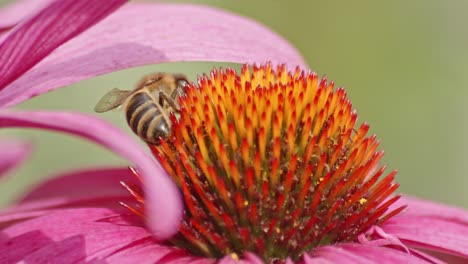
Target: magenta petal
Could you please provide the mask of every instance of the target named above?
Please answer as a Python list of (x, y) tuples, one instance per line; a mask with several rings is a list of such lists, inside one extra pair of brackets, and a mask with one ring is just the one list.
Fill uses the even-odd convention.
[(122, 202), (128, 204), (133, 204), (136, 200), (127, 194), (123, 196), (90, 197), (86, 199), (81, 197), (67, 198), (62, 197), (54, 198), (48, 198), (35, 201), (26, 202), (11, 208), (9, 208), (0, 212), (0, 229), (24, 220), (35, 218), (43, 215), (68, 208), (84, 208), (89, 207), (102, 208), (117, 209), (122, 210), (122, 205), (118, 202)]
[(185, 252), (185, 256), (183, 252), (180, 250), (175, 250), (173, 254), (168, 254), (157, 263), (174, 264), (217, 264), (217, 261), (214, 259), (212, 259), (196, 256), (191, 255)]
[[(164, 258), (168, 255), (181, 255), (181, 258), (185, 258), (186, 252), (182, 250), (173, 247), (165, 246), (158, 244), (151, 240), (147, 240), (145, 241), (137, 241), (137, 242), (111, 254), (105, 259), (105, 263), (146, 263), (161, 263)], [(192, 256), (191, 260), (195, 259)], [(179, 261), (182, 259), (178, 259)]]
[(120, 202), (132, 203), (134, 200), (130, 195), (119, 183), (121, 181), (138, 183), (127, 168), (109, 168), (105, 169), (97, 169), (91, 170), (75, 171), (54, 177), (42, 183), (31, 190), (21, 199), (19, 204), (0, 212), (0, 226), (4, 226), (14, 221), (18, 221), (39, 216), (52, 211), (58, 208), (83, 207), (94, 207), (121, 208)]
[(0, 263), (15, 263), (22, 259), (37, 263), (32, 260), (38, 260), (39, 263), (44, 262), (45, 258), (54, 258), (55, 263), (70, 263), (81, 262), (96, 258), (103, 258), (137, 241), (144, 241), (152, 237), (145, 229), (137, 224), (139, 219), (135, 216), (129, 215), (124, 218), (119, 214), (108, 209), (91, 208), (93, 209), (68, 209), (14, 225), (2, 231), (0, 238)]
[[(310, 254), (304, 254), (302, 260), (303, 258), (302, 262), (298, 262), (301, 264), (334, 264), (337, 262), (332, 261), (322, 257), (312, 257), (308, 255)], [(291, 260), (287, 260), (285, 264), (296, 264)], [(347, 262), (342, 261), (341, 263), (342, 263), (346, 264)], [(298, 263), (297, 261), (296, 263)]]
[(31, 18), (25, 21), (12, 30), (4, 40), (0, 44), (0, 90), (15, 80), (49, 54), (59, 46), (95, 24), (104, 18), (126, 2), (125, 0), (101, 0), (97, 1), (81, 0), (61, 0), (53, 2)]
[(179, 192), (177, 188), (161, 166), (154, 161), (141, 147), (126, 134), (107, 123), (94, 117), (77, 113), (55, 112), (50, 112), (2, 111), (0, 114), (0, 127), (26, 127), (53, 130), (67, 133), (83, 137), (95, 142), (109, 149), (135, 163), (141, 171), (145, 181), (146, 207), (146, 214), (148, 218), (148, 225), (153, 232), (155, 237), (159, 239), (164, 239), (169, 237), (177, 231), (182, 212), (182, 206)]
[(121, 208), (120, 202), (132, 203), (134, 200), (130, 195), (119, 183), (121, 181), (138, 183), (134, 177), (129, 172), (128, 168), (109, 168), (105, 169), (96, 169), (92, 170), (76, 171), (55, 177), (42, 183), (31, 190), (20, 200), (20, 204), (7, 209), (0, 212), (0, 225), (6, 226), (13, 221), (18, 221), (43, 215), (58, 208), (83, 207), (94, 207)]
[(175, 264), (213, 264), (217, 263), (215, 259), (202, 257), (198, 256), (195, 256), (191, 254), (187, 251), (183, 249), (177, 248), (172, 248), (172, 250), (167, 253), (164, 257), (160, 258), (158, 262), (156, 263)]
[(451, 206), (444, 204), (424, 200), (413, 197), (403, 196), (401, 202), (407, 204), (408, 208), (405, 213), (405, 215), (409, 215), (430, 217), (443, 218), (447, 220), (455, 221), (464, 223), (468, 225), (468, 210)]
[(404, 252), (390, 248), (367, 245), (363, 245), (355, 243), (349, 243), (345, 244), (339, 244), (331, 246), (325, 246), (315, 249), (309, 254), (311, 258), (304, 259), (304, 263), (317, 263), (314, 261), (323, 261), (318, 263), (329, 263), (325, 261), (328, 261), (332, 263), (361, 264), (390, 263), (429, 263), (419, 258)]
[(386, 222), (382, 227), (383, 230), (388, 233), (396, 236), (406, 245), (456, 255), (468, 258), (468, 223), (462, 223), (445, 219), (444, 218), (435, 216), (431, 217), (408, 215), (403, 214), (394, 217)]
[(213, 8), (189, 5), (151, 4), (127, 4), (94, 27), (68, 42), (0, 93), (0, 106), (6, 107), (14, 105), (31, 97), (57, 88), (102, 74), (140, 65), (179, 61), (219, 61), (245, 63), (272, 61), (274, 63), (286, 63), (293, 68), (297, 65), (306, 66), (298, 51), (285, 40), (267, 28), (251, 20)]
[(75, 171), (54, 177), (42, 183), (31, 190), (20, 200), (20, 203), (37, 201), (42, 199), (62, 197), (68, 200), (87, 200), (102, 197), (129, 196), (129, 194), (119, 183), (120, 181), (131, 182), (135, 182), (136, 180), (130, 173), (128, 168), (104, 168), (102, 169), (98, 169)]
[(244, 253), (241, 259), (233, 259), (233, 257), (229, 255), (227, 256), (226, 256), (217, 262), (217, 264), (263, 264), (264, 262), (256, 255), (250, 252), (246, 252), (248, 253)]
[(16, 222), (41, 216), (50, 212), (52, 210), (43, 210), (21, 211), (17, 212), (8, 210), (6, 211), (2, 211), (0, 214), (0, 229), (2, 229)]
[(243, 261), (245, 261), (249, 263), (256, 264), (262, 264), (264, 263), (262, 259), (258, 256), (255, 254), (251, 252), (247, 252), (243, 254)]
[(21, 163), (29, 154), (31, 149), (30, 145), (22, 142), (16, 141), (8, 141), (2, 140), (4, 141), (0, 141), (0, 178), (6, 175), (7, 172)]
[(467, 258), (450, 254), (439, 252), (432, 251), (426, 250), (426, 255), (430, 254), (431, 256), (436, 257), (440, 260), (439, 263), (443, 263), (443, 264), (447, 263), (452, 264), (466, 264), (467, 262)]

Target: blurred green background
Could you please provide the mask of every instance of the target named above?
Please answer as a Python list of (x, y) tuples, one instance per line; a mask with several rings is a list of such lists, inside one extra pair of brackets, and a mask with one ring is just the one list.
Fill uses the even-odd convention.
[[(182, 2), (199, 3), (222, 8), (254, 19), (266, 25), (286, 38), (302, 53), (309, 65), (321, 75), (325, 74), (339, 86), (345, 86), (358, 113), (360, 122), (369, 121), (372, 130), (382, 141), (381, 147), (386, 151), (384, 162), (389, 164), (390, 169), (399, 169), (397, 180), (401, 183), (400, 192), (468, 208), (467, 175), (468, 140), (465, 136), (468, 131), (467, 101), (468, 97), (468, 15), (468, 1), (407, 0), (381, 1), (292, 1), (268, 0), (260, 1), (207, 1), (175, 1)], [(55, 133), (11, 129), (0, 131), (0, 137), (23, 137), (35, 144), (35, 151), (25, 165), (12, 172), (11, 176), (0, 184), (0, 206), (4, 206), (24, 191), (27, 187), (55, 174), (73, 169), (97, 166), (126, 165), (125, 161), (111, 153), (85, 141)], [(208, 71), (218, 63), (185, 63), (156, 65), (131, 69), (95, 78), (40, 96), (20, 105), (20, 109), (74, 110), (94, 114), (92, 109), (100, 97), (112, 87), (130, 89), (143, 74), (155, 71), (184, 72), (193, 80), (197, 74)], [(99, 116), (130, 132), (121, 112), (110, 112)], [(0, 0), (1, 5), (10, 1)]]

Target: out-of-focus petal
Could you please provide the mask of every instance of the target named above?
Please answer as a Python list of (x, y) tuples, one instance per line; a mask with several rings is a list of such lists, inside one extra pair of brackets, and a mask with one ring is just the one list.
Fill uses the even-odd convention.
[[(303, 264), (334, 264), (337, 262), (332, 261), (322, 257), (312, 257), (308, 254), (304, 254), (301, 262), (298, 263)], [(295, 263), (291, 260), (287, 260), (286, 263), (287, 264), (297, 264), (297, 262)], [(351, 262), (349, 263), (353, 263), (355, 262)], [(344, 263), (346, 262), (341, 262)], [(347, 261), (346, 264), (348, 263)]]
[(142, 147), (130, 138), (130, 136), (109, 124), (97, 118), (79, 113), (55, 112), (42, 112), (12, 111), (0, 111), (0, 127), (26, 127), (59, 131), (86, 138), (99, 144), (111, 150), (136, 164), (141, 171), (144, 178), (145, 193), (147, 201), (145, 211), (148, 218), (148, 227), (152, 230), (155, 237), (159, 239), (165, 239), (172, 235), (177, 231), (182, 212), (182, 206), (179, 192), (177, 188), (161, 166), (154, 161)]
[(135, 199), (127, 196), (113, 196), (111, 197), (104, 197), (85, 200), (81, 199), (75, 200), (67, 200), (63, 198), (50, 198), (38, 201), (24, 203), (18, 206), (1, 211), (0, 216), (0, 230), (14, 224), (23, 221), (38, 217), (68, 208), (95, 208), (122, 209), (122, 207), (117, 201), (131, 204)]
[(130, 194), (119, 184), (120, 181), (131, 182), (138, 182), (130, 173), (128, 168), (103, 168), (99, 169), (94, 169), (74, 171), (53, 177), (37, 186), (25, 194), (23, 198), (21, 198), (20, 203), (36, 201), (42, 199), (62, 197), (71, 200), (87, 200), (99, 197), (106, 197), (125, 196)]
[(12, 29), (0, 44), (0, 90), (15, 80), (28, 70), (35, 65), (59, 46), (92, 26), (104, 18), (128, 1), (125, 0), (99, 0), (95, 1), (83, 0), (62, 0), (52, 2), (31, 18), (24, 20), (16, 27)]
[(325, 261), (333, 263), (361, 264), (390, 263), (429, 263), (419, 258), (405, 252), (404, 252), (390, 248), (359, 244), (355, 243), (349, 243), (345, 244), (339, 244), (331, 246), (324, 246), (313, 250), (310, 254), (310, 259), (304, 259), (304, 263), (316, 263), (315, 261), (323, 261), (318, 263), (329, 263)]
[(121, 210), (122, 206), (116, 201), (131, 204), (135, 201), (135, 200), (127, 195), (125, 196), (117, 196), (96, 198), (92, 198), (87, 200), (81, 199), (71, 200), (67, 200), (63, 198), (50, 198), (38, 201), (24, 203), (18, 206), (4, 210), (0, 213), (0, 230), (14, 224), (23, 221), (38, 217), (68, 208), (100, 208), (117, 209)]
[(43, 210), (21, 211), (17, 212), (8, 210), (0, 212), (0, 229), (2, 229), (16, 222), (28, 219), (33, 218), (44, 215), (50, 211), (50, 210), (45, 209), (47, 210)]
[(0, 143), (0, 178), (6, 175), (8, 171), (18, 165), (27, 157), (31, 150), (31, 146), (23, 142), (12, 140), (8, 141), (2, 140)]
[(26, 18), (38, 11), (42, 8), (54, 0), (20, 0), (15, 2), (1, 9), (0, 10), (0, 32), (4, 29), (12, 27), (21, 21), (21, 20)]
[(139, 218), (130, 214), (125, 216), (111, 210), (102, 208), (93, 208), (89, 209), (70, 209), (45, 215), (41, 217), (14, 225), (0, 232), (0, 263), (15, 263), (23, 259), (26, 263), (45, 263), (47, 259), (49, 263), (70, 263), (83, 262), (97, 258), (104, 258), (125, 247), (152, 239), (151, 235), (139, 223)]
[(214, 259), (211, 259), (202, 257), (194, 256), (194, 255), (187, 252), (188, 251), (177, 249), (179, 250), (175, 250), (172, 252), (167, 254), (162, 258), (160, 259), (158, 263), (177, 264), (214, 264), (218, 262)]
[(244, 253), (243, 258), (243, 260), (249, 262), (247, 263), (258, 264), (262, 264), (264, 263), (260, 257), (255, 254), (251, 252), (246, 252), (248, 253)]
[(468, 259), (468, 224), (455, 221), (448, 220), (441, 217), (433, 216), (419, 216), (402, 214), (394, 217), (383, 224), (382, 229), (388, 233), (396, 236), (407, 246), (443, 252), (444, 253), (462, 256)]
[(35, 187), (21, 198), (20, 203), (0, 212), (0, 227), (4, 227), (14, 221), (19, 221), (40, 216), (59, 208), (84, 207), (94, 207), (121, 208), (120, 202), (132, 203), (134, 200), (124, 188), (118, 183), (121, 181), (138, 183), (130, 174), (127, 168), (103, 168), (98, 169), (69, 172), (52, 178)]
[(413, 197), (403, 196), (401, 202), (407, 204), (408, 208), (405, 213), (405, 215), (411, 215), (425, 217), (429, 217), (442, 218), (447, 220), (459, 222), (468, 225), (468, 210), (452, 206), (439, 203), (433, 201), (429, 201)]
[(291, 67), (306, 65), (297, 50), (285, 40), (267, 28), (249, 19), (212, 8), (192, 5), (148, 4), (127, 4), (97, 25), (65, 44), (36, 66), (7, 87), (0, 94), (0, 106), (6, 107), (14, 105), (38, 94), (102, 74), (141, 65), (177, 61), (217, 61), (247, 63), (271, 61), (275, 63), (286, 63)]
[(239, 259), (235, 259), (231, 256), (230, 255), (226, 256), (218, 261), (217, 264), (262, 264), (264, 263), (259, 257), (254, 254), (250, 252), (246, 252), (248, 253), (244, 253), (242, 257)]

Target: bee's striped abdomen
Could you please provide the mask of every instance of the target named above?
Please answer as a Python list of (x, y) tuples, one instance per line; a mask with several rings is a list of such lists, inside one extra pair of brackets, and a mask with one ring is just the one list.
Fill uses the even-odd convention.
[(157, 137), (168, 135), (169, 130), (161, 112), (152, 97), (145, 92), (137, 92), (128, 99), (126, 115), (128, 124), (134, 132), (136, 134), (141, 138), (149, 143), (158, 144)]

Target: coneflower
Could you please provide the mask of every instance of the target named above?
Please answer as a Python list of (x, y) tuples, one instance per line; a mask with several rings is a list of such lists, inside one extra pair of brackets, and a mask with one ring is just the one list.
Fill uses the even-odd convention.
[[(398, 184), (393, 182), (395, 170), (378, 182), (385, 169), (378, 164), (384, 152), (377, 150), (378, 142), (375, 136), (366, 136), (369, 126), (365, 123), (356, 128), (357, 116), (343, 88), (334, 90), (334, 84), (324, 78), (320, 80), (315, 73), (302, 71), (298, 68), (292, 74), (283, 66), (274, 67), (270, 63), (250, 68), (245, 64), (239, 75), (232, 69), (212, 71), (210, 76), (204, 76), (187, 88), (187, 94), (180, 99), (181, 109), (179, 120), (172, 114), (173, 122), (172, 133), (167, 139), (160, 139), (160, 145), (149, 145), (156, 157), (174, 179), (181, 191), (186, 208), (178, 235), (171, 239), (172, 243), (199, 255), (217, 259), (230, 254), (239, 256), (246, 252), (256, 252), (266, 263), (273, 260), (300, 259), (303, 253), (320, 246), (352, 241), (371, 226), (381, 224), (390, 217), (402, 211), (405, 205), (388, 212), (388, 207), (400, 198), (392, 195)], [(144, 196), (138, 189), (125, 185), (140, 203), (144, 203)], [(144, 217), (143, 204), (128, 207), (135, 213)]]
[[(0, 213), (0, 263), (63, 263), (96, 262), (117, 263), (255, 263), (271, 262), (300, 263), (422, 263), (464, 263), (468, 257), (468, 214), (465, 210), (392, 194), (398, 186), (394, 181), (395, 171), (387, 173), (379, 163), (382, 154), (375, 136), (367, 136), (368, 124), (359, 124), (344, 90), (308, 71), (300, 55), (288, 42), (257, 23), (216, 9), (186, 5), (148, 4), (132, 3), (118, 10), (104, 21), (97, 23), (125, 1), (60, 0), (47, 2), (44, 8), (15, 24), (6, 25), (0, 16), (0, 128), (23, 127), (58, 131), (88, 139), (126, 158), (134, 169), (120, 168), (85, 168), (64, 173), (43, 183), (27, 193), (18, 203)], [(244, 66), (239, 74), (230, 69), (214, 71), (190, 86), (181, 101), (181, 112), (172, 116), (172, 134), (150, 148), (158, 162), (126, 133), (95, 117), (80, 113), (14, 110), (5, 108), (50, 90), (104, 73), (144, 64), (187, 60), (223, 61), (252, 64), (269, 60), (273, 63), (252, 67)], [(0, 144), (0, 173), (6, 172), (26, 156), (30, 145), (19, 142), (2, 140)], [(290, 73), (281, 63), (301, 66)], [(164, 19), (155, 21), (155, 13)], [(94, 24), (92, 29), (76, 36)]]

